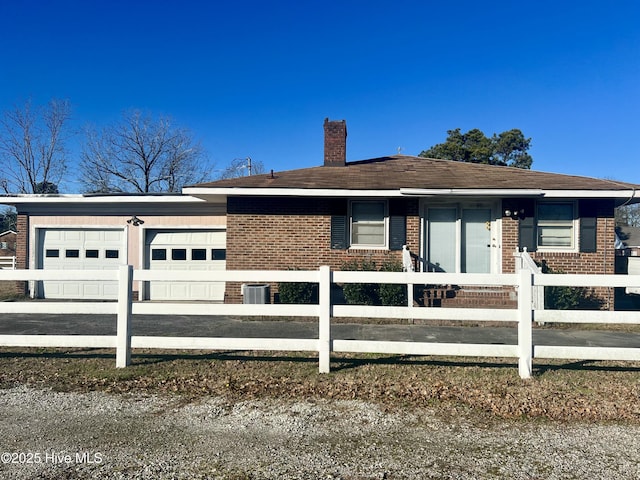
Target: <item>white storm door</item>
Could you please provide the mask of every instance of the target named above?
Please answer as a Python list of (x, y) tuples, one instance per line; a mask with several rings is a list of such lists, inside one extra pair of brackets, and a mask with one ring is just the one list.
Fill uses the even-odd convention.
[(461, 219), (461, 269), (462, 273), (491, 273), (491, 209), (469, 209), (463, 208)]
[(425, 254), (427, 261), (427, 271), (436, 272), (461, 273), (491, 273), (494, 262), (492, 244), (497, 242), (493, 241), (492, 230), (494, 226), (491, 208), (457, 206), (438, 206), (426, 208)]
[(457, 255), (456, 239), (457, 235), (457, 208), (453, 207), (448, 207), (444, 208), (428, 208), (427, 237), (427, 254), (428, 266), (427, 271), (456, 273), (457, 269), (456, 267)]

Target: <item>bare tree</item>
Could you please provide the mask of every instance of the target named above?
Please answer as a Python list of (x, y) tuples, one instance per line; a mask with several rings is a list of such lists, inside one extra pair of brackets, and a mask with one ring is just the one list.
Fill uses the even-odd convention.
[(248, 175), (256, 175), (265, 173), (264, 162), (252, 160), (249, 156), (245, 158), (237, 158), (231, 161), (229, 165), (225, 168), (219, 176), (220, 179), (227, 179), (240, 177)]
[(123, 113), (122, 120), (99, 131), (88, 129), (85, 143), (81, 155), (81, 180), (88, 192), (134, 192), (138, 193), (161, 192), (178, 192), (184, 185), (205, 181), (206, 171), (203, 166), (204, 152), (200, 145), (196, 143), (188, 130), (173, 126), (171, 120), (163, 117), (156, 119), (137, 110)]
[(70, 117), (71, 108), (68, 100), (53, 100), (43, 107), (34, 107), (30, 99), (23, 106), (4, 112), (0, 120), (0, 156), (4, 165), (3, 172), (4, 178), (0, 179), (1, 188), (7, 193), (42, 193), (42, 185), (54, 185), (56, 190), (66, 171), (67, 155), (65, 144), (69, 137), (67, 124)]
[(619, 207), (615, 209), (615, 220), (617, 226), (623, 226), (640, 227), (640, 204), (633, 204)]

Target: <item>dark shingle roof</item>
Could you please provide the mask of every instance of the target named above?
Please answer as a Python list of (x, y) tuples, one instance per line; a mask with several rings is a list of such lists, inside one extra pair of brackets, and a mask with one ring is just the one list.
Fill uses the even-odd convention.
[(396, 190), (405, 188), (426, 189), (534, 189), (557, 190), (631, 190), (640, 186), (617, 181), (534, 171), (515, 168), (466, 163), (409, 156), (396, 155), (361, 161), (349, 162), (343, 167), (331, 167), (325, 166), (306, 168), (273, 173), (235, 178), (200, 184), (195, 186), (201, 188), (290, 188), (305, 189)]

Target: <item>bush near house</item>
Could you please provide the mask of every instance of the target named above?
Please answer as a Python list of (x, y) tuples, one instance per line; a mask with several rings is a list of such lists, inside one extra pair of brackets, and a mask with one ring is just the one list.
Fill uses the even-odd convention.
[[(364, 283), (362, 284), (346, 284), (343, 288), (343, 293), (348, 304), (366, 305), (402, 306), (407, 304), (407, 294), (406, 285), (392, 284)], [(359, 259), (346, 262), (342, 265), (342, 270), (351, 271), (382, 271), (387, 272), (402, 271), (402, 264), (396, 261), (390, 260), (385, 261), (378, 270), (375, 261), (368, 259)]]
[(318, 284), (305, 282), (280, 282), (278, 285), (279, 299), (280, 303), (289, 304), (319, 304)]
[[(602, 300), (596, 296), (592, 290), (585, 287), (553, 286), (548, 286), (544, 288), (545, 294), (544, 305), (545, 309), (561, 310), (582, 309), (599, 309), (602, 305)], [(565, 272), (561, 270), (553, 270), (544, 260), (540, 263), (536, 262), (541, 268), (543, 274), (564, 274)]]

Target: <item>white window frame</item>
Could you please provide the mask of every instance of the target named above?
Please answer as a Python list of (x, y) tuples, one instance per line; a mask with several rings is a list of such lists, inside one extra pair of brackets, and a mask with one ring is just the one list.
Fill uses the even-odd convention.
[[(350, 249), (384, 250), (388, 250), (389, 246), (389, 225), (388, 202), (387, 200), (373, 199), (367, 199), (363, 200), (351, 200), (349, 203), (349, 237)], [(354, 204), (362, 204), (364, 203), (374, 203), (383, 205), (383, 220), (382, 224), (383, 232), (383, 244), (362, 244), (354, 242), (354, 226), (353, 209)]]
[[(579, 222), (577, 214), (577, 202), (570, 200), (560, 201), (539, 201), (536, 205), (536, 229), (535, 234), (537, 250), (544, 252), (578, 252), (578, 248), (579, 244), (578, 239)], [(570, 237), (571, 245), (567, 246), (555, 245), (540, 245), (540, 228), (545, 226), (554, 227), (552, 226), (571, 227), (571, 235)], [(572, 209), (572, 220), (545, 220), (541, 221), (539, 217), (539, 207), (546, 205), (570, 205)]]

